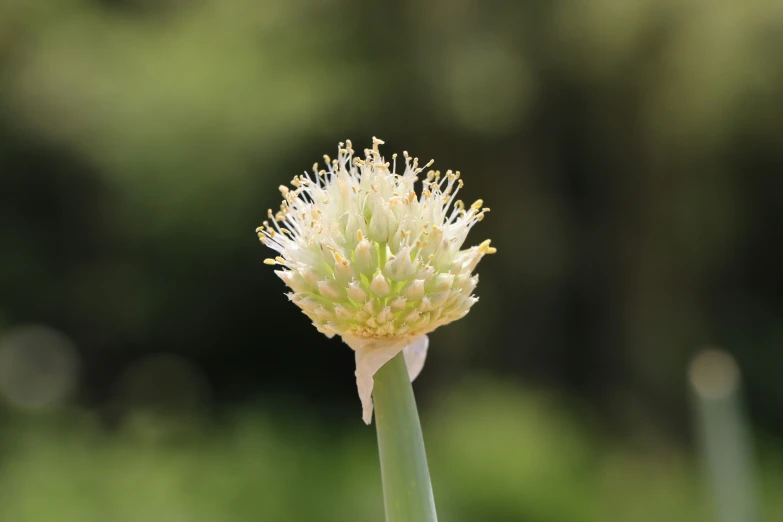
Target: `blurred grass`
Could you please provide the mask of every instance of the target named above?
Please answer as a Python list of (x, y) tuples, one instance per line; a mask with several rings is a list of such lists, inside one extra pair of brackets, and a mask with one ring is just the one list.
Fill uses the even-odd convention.
[[(167, 522), (334, 521), (381, 521), (383, 517), (381, 491), (373, 429), (361, 427), (358, 417), (354, 426), (333, 427), (308, 422), (305, 415), (262, 407), (236, 412), (220, 424), (205, 424), (191, 418), (179, 427), (172, 416), (154, 417), (136, 411), (115, 430), (100, 427), (93, 415), (71, 411), (47, 416), (6, 419), (1, 432), (0, 520), (31, 522), (54, 520), (65, 522), (139, 522), (159, 519)], [(709, 507), (696, 464), (675, 447), (661, 441), (633, 446), (618, 444), (592, 431), (580, 413), (552, 396), (482, 380), (463, 383), (456, 392), (435, 401), (423, 417), (437, 501), (444, 520), (500, 522), (513, 521), (569, 521), (690, 522), (709, 521)], [(764, 472), (762, 483), (767, 520), (781, 520), (783, 500), (775, 493), (783, 482), (780, 466)]]

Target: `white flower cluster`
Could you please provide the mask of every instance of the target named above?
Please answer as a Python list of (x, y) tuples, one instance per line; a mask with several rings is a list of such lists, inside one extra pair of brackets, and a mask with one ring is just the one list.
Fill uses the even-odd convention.
[(459, 172), (427, 171), (420, 195), (413, 188), (420, 174), (433, 163), (418, 167), (418, 160), (404, 153), (405, 169), (401, 175), (396, 173), (396, 153), (390, 165), (381, 155), (378, 147), (383, 141), (373, 138), (373, 149), (365, 149), (363, 159), (355, 155), (350, 142), (340, 143), (337, 160), (325, 156), (327, 170), (319, 170), (316, 163), (311, 174), (306, 173), (293, 179), (293, 190), (281, 185), (280, 190), (285, 198), (278, 213), (269, 212), (269, 220), (256, 230), (262, 242), (280, 254), (273, 259), (266, 259), (265, 263), (285, 267), (275, 272), (293, 291), (287, 295), (311, 319), (318, 330), (330, 337), (336, 334), (357, 351), (357, 377), (361, 347), (395, 346), (394, 353), (440, 326), (463, 317), (478, 299), (472, 294), (479, 277), (471, 274), (483, 256), (495, 252), (489, 240), (468, 249), (462, 249), (468, 232), (489, 211), (480, 199), (467, 208), (456, 196), (463, 184)]
[(396, 153), (391, 167), (381, 156), (377, 147), (382, 141), (374, 139), (374, 147), (365, 151), (364, 160), (354, 156), (350, 141), (344, 147), (341, 142), (337, 160), (325, 158), (329, 170), (319, 170), (316, 163), (313, 173), (296, 177), (292, 182), (294, 189), (279, 187), (285, 199), (278, 213), (269, 212), (270, 220), (256, 230), (262, 242), (279, 253), (278, 258), (265, 260), (266, 264), (278, 264), (287, 268), (275, 272), (293, 291), (288, 297), (303, 310), (319, 330), (327, 335), (384, 338), (414, 337), (463, 317), (477, 300), (472, 294), (479, 277), (471, 274), (483, 255), (495, 252), (488, 240), (478, 246), (461, 250), (469, 230), (488, 212), (480, 199), (468, 208), (455, 198), (462, 184), (459, 172), (428, 171), (420, 196), (413, 189), (418, 176), (431, 162), (422, 168), (405, 153), (405, 171), (401, 176), (395, 173)]

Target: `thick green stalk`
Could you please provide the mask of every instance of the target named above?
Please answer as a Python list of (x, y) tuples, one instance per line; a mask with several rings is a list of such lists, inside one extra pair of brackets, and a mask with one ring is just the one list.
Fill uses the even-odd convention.
[(414, 396), (403, 354), (399, 353), (376, 373), (374, 380), (373, 398), (383, 486), (386, 522), (437, 522), (436, 512), (421, 429)]

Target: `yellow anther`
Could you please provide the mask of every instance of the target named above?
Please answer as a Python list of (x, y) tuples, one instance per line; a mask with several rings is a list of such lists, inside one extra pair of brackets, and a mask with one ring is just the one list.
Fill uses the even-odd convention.
[(478, 248), (480, 252), (485, 253), (491, 248), (490, 245), (491, 240), (488, 239), (486, 240), (480, 244)]
[(278, 257), (275, 257), (275, 261), (280, 264), (285, 264), (286, 262), (284, 258), (280, 256), (276, 256)]
[(471, 209), (476, 210), (477, 210), (482, 207), (483, 203), (483, 201), (482, 199), (478, 199), (471, 205)]
[(267, 258), (265, 259), (264, 260), (264, 264), (269, 265), (275, 265), (276, 263), (275, 259)]
[(357, 229), (356, 235), (358, 243), (359, 241), (360, 243), (363, 239), (363, 234), (361, 230), (362, 229)]

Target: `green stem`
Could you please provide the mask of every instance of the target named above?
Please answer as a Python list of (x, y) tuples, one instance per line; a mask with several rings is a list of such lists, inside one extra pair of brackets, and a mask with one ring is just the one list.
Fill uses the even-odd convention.
[(437, 522), (436, 512), (421, 429), (414, 396), (403, 354), (399, 353), (382, 367), (375, 375), (373, 397), (383, 486), (386, 522)]

